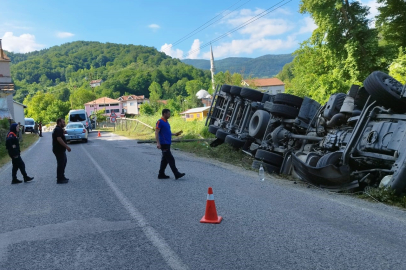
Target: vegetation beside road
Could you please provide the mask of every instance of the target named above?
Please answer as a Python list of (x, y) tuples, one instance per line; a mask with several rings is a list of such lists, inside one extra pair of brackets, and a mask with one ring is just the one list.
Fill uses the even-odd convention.
[[(35, 134), (23, 134), (23, 139), (24, 140), (20, 141), (20, 149), (22, 152), (28, 148), (33, 144), (39, 139), (39, 136)], [(0, 167), (1, 167), (5, 164), (10, 161), (10, 157), (8, 155), (7, 149), (6, 149), (4, 140), (2, 140), (0, 146)]]

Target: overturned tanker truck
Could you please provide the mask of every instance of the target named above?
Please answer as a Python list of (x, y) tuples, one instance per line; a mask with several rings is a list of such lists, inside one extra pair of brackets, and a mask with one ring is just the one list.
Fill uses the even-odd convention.
[(366, 78), (363, 87), (353, 85), (347, 94), (339, 93), (331, 95), (327, 103), (323, 106), (308, 97), (302, 98), (287, 94), (267, 95), (256, 90), (226, 85), (217, 88), (206, 124), (211, 132), (218, 138), (212, 143), (213, 148), (222, 143), (228, 143), (236, 148), (241, 148), (246, 153), (255, 157), (252, 167), (257, 169), (261, 163), (266, 171), (284, 174), (290, 174), (306, 182), (325, 188), (343, 190), (372, 186), (390, 187), (398, 194), (404, 192), (406, 187), (406, 87), (388, 75), (377, 70)]

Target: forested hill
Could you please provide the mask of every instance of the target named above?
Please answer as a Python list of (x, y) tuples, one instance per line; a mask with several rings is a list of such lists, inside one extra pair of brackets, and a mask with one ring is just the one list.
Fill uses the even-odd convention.
[(185, 88), (186, 82), (196, 80), (208, 88), (210, 84), (210, 75), (208, 71), (204, 71), (185, 64), (164, 54), (151, 47), (108, 43), (77, 41), (34, 52), (23, 54), (7, 52), (12, 61), (11, 72), (17, 91), (15, 99), (22, 102), (28, 96), (40, 90), (46, 90), (60, 93), (60, 99), (67, 101), (71, 93), (76, 89), (89, 89), (89, 80), (102, 79), (106, 82), (100, 87), (95, 88), (94, 92), (96, 96), (109, 96), (113, 98), (124, 94), (149, 95), (149, 87), (154, 81), (164, 88), (160, 98), (170, 98), (182, 95), (187, 95)]
[[(289, 63), (293, 60), (293, 56), (290, 54), (283, 54), (279, 55), (266, 55), (256, 58), (234, 57), (227, 58), (220, 60), (215, 60), (215, 64), (216, 72), (224, 72), (228, 70), (231, 73), (240, 73), (247, 77), (249, 76), (254, 77), (272, 77), (279, 73), (282, 69), (285, 64)], [(201, 69), (208, 70), (210, 69), (210, 61), (201, 59), (186, 59), (181, 61), (185, 63)]]

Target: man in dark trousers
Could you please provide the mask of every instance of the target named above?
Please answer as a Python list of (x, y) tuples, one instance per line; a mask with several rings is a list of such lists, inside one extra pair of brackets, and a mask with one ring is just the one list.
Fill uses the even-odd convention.
[(59, 118), (58, 120), (57, 118), (57, 125), (53, 131), (52, 136), (53, 152), (56, 158), (57, 162), (57, 184), (63, 184), (68, 183), (69, 179), (65, 177), (65, 170), (67, 162), (66, 150), (71, 151), (71, 149), (67, 144), (67, 142), (64, 133), (65, 122), (64, 119)]
[(162, 156), (160, 168), (158, 176), (158, 179), (167, 179), (170, 177), (164, 174), (168, 163), (176, 179), (183, 177), (186, 173), (180, 173), (176, 167), (174, 158), (170, 150), (171, 140), (171, 136), (177, 136), (181, 135), (183, 131), (178, 132), (173, 134), (170, 127), (168, 120), (170, 118), (171, 114), (169, 109), (162, 109), (162, 117), (157, 121), (156, 125), (155, 136), (157, 144), (157, 148), (162, 150)]
[(42, 121), (40, 121), (39, 124), (39, 137), (42, 137)]
[(20, 149), (19, 140), (17, 135), (19, 131), (19, 127), (17, 123), (12, 123), (10, 127), (10, 131), (7, 135), (6, 142), (6, 148), (8, 151), (8, 153), (12, 160), (12, 184), (17, 184), (22, 183), (22, 181), (17, 179), (17, 172), (20, 168), (21, 175), (22, 173), (24, 180), (24, 182), (28, 182), (34, 179), (33, 177), (29, 177), (26, 172), (25, 169), (25, 164), (22, 159), (20, 153)]

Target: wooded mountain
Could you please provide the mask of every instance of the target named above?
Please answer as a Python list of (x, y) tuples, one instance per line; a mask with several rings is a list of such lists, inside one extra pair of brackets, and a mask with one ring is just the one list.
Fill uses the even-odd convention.
[[(293, 56), (290, 54), (283, 54), (279, 55), (266, 55), (259, 57), (255, 58), (237, 57), (231, 57), (220, 60), (215, 60), (215, 64), (216, 72), (224, 72), (228, 70), (231, 73), (240, 73), (247, 77), (249, 76), (262, 78), (263, 77), (272, 77), (279, 73), (282, 69), (285, 64), (289, 63), (293, 60)], [(209, 70), (210, 68), (210, 61), (201, 59), (183, 59), (182, 62), (193, 66), (200, 69)]]
[(6, 52), (11, 59), (11, 72), (17, 91), (15, 99), (22, 102), (27, 95), (33, 94), (39, 90), (58, 91), (62, 88), (66, 89), (62, 99), (69, 100), (69, 93), (65, 93), (67, 88), (72, 93), (74, 89), (85, 88), (91, 90), (89, 84), (90, 80), (99, 79), (105, 80), (102, 86), (94, 89), (96, 96), (104, 96), (117, 97), (126, 93), (131, 94), (149, 96), (149, 86), (154, 82), (165, 87), (162, 98), (169, 98), (188, 95), (184, 87), (187, 81), (198, 80), (204, 85), (210, 86), (210, 73), (199, 69), (172, 58), (152, 47), (109, 43), (78, 41), (25, 54)]

